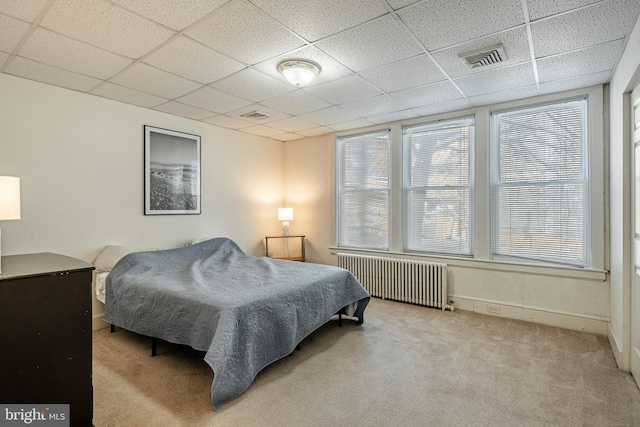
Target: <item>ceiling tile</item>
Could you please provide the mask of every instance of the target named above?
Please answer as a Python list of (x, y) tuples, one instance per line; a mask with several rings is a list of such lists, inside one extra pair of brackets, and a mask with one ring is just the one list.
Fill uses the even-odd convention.
[(268, 137), (280, 134), (282, 134), (282, 131), (277, 129), (272, 128), (262, 125), (257, 125), (241, 129), (243, 132), (247, 132), (252, 134), (261, 136)]
[(357, 119), (355, 120), (333, 124), (330, 127), (331, 129), (336, 131), (353, 130), (360, 128), (368, 127), (374, 124), (364, 119)]
[(266, 106), (292, 115), (298, 115), (328, 107), (329, 104), (298, 89), (296, 90), (265, 101), (261, 103)]
[(333, 132), (333, 130), (327, 127), (326, 127), (320, 126), (322, 127), (317, 127), (315, 128), (297, 131), (296, 133), (305, 136), (309, 137), (313, 137), (323, 135), (328, 133)]
[(137, 59), (166, 40), (175, 33), (157, 24), (147, 20), (123, 8), (105, 0), (57, 0), (42, 21), (41, 25), (60, 33), (104, 49)]
[(168, 43), (150, 55), (144, 58), (144, 62), (182, 77), (205, 84), (210, 83), (227, 76), (244, 68), (244, 65), (204, 46), (184, 36), (177, 36)]
[(427, 49), (431, 51), (452, 45), (524, 24), (524, 17), (520, 1), (508, 0), (476, 0), (472, 1), (458, 0), (443, 1), (439, 0), (427, 0), (397, 12), (400, 17)]
[[(252, 128), (254, 133), (285, 141), (302, 136), (311, 136), (461, 110), (538, 95), (608, 83), (640, 12), (640, 0), (249, 0), (0, 0), (0, 70), (6, 73), (123, 102), (234, 129)], [(318, 63), (323, 70), (310, 84), (301, 89), (291, 86), (277, 70), (277, 63), (287, 59), (306, 59)], [(467, 69), (458, 54), (501, 43), (509, 56), (506, 61), (478, 69)], [(255, 110), (268, 114), (261, 120), (240, 117)], [(531, 31), (527, 36), (524, 7), (531, 21)], [(536, 54), (534, 69), (531, 54)]]
[(208, 86), (205, 86), (178, 99), (178, 101), (186, 104), (218, 113), (225, 113), (251, 105), (250, 101), (230, 95)]
[[(405, 109), (408, 107), (397, 100), (385, 94), (361, 100), (351, 102), (341, 105), (341, 107), (360, 117), (373, 116), (398, 111)], [(335, 128), (333, 124), (329, 127)]]
[(303, 45), (304, 43), (301, 39), (295, 36), (275, 20), (259, 9), (245, 1), (237, 1), (212, 13), (209, 17), (186, 31), (185, 34), (201, 42), (206, 45), (246, 64), (254, 64), (284, 53)]
[(339, 0), (306, 1), (301, 5), (299, 0), (251, 0), (251, 2), (300, 35), (308, 41), (315, 41), (333, 34), (366, 22), (387, 13), (386, 9), (379, 0), (353, 0), (349, 1)]
[(376, 86), (384, 91), (391, 92), (445, 80), (445, 77), (435, 64), (425, 55), (420, 55), (415, 57), (403, 60), (371, 69), (360, 73), (361, 76)]
[(293, 85), (277, 80), (251, 68), (247, 68), (241, 71), (214, 83), (211, 86), (229, 94), (256, 102), (262, 101), (297, 89)]
[(546, 17), (565, 12), (580, 7), (599, 2), (600, 0), (565, 0), (561, 1), (553, 0), (527, 0), (527, 4), (530, 20), (533, 21)]
[(375, 124), (379, 124), (388, 123), (414, 118), (418, 116), (412, 109), (407, 109), (395, 112), (382, 114), (373, 116), (369, 116), (365, 117), (365, 119)]
[(49, 84), (79, 91), (85, 92), (101, 83), (101, 80), (68, 71), (20, 57), (14, 57), (9, 63), (5, 71), (10, 74)]
[(137, 63), (119, 75), (112, 79), (112, 82), (128, 87), (148, 93), (170, 99), (173, 99), (195, 90), (202, 85), (194, 82), (174, 75), (142, 63)]
[(407, 107), (414, 108), (447, 101), (464, 97), (449, 80), (428, 85), (391, 93), (392, 97)]
[(534, 84), (529, 86), (522, 86), (503, 91), (499, 91), (487, 93), (476, 96), (470, 96), (469, 98), (474, 106), (494, 104), (531, 97), (539, 94), (536, 86)]
[(268, 123), (268, 126), (288, 132), (294, 132), (306, 129), (317, 127), (317, 124), (296, 116), (293, 116), (273, 121)]
[(246, 121), (224, 115), (219, 115), (203, 120), (206, 122), (217, 126), (234, 129), (240, 129), (252, 126), (255, 124)]
[(34, 32), (22, 47), (18, 53), (21, 56), (71, 71), (102, 79), (107, 79), (131, 64), (132, 60), (128, 58), (106, 51), (39, 27)]
[(467, 100), (463, 98), (453, 100), (441, 102), (434, 104), (424, 106), (415, 108), (412, 110), (419, 116), (429, 116), (442, 113), (453, 111), (463, 110), (472, 106), (472, 104)]
[(522, 87), (536, 84), (531, 62), (521, 64), (512, 66), (470, 75), (455, 79), (454, 81), (467, 97), (474, 96), (492, 92), (500, 92), (518, 87)]
[(557, 80), (549, 82), (540, 83), (540, 91), (542, 94), (553, 93), (570, 90), (603, 84), (608, 82), (611, 76), (611, 72), (607, 71), (561, 80)]
[(320, 50), (314, 46), (307, 46), (290, 53), (273, 58), (255, 65), (255, 68), (281, 81), (286, 82), (283, 76), (277, 70), (277, 65), (281, 62), (288, 59), (305, 59), (317, 63), (321, 68), (321, 72), (307, 87), (333, 80), (353, 73), (352, 71), (330, 56)]
[(418, 44), (407, 34), (391, 15), (386, 15), (382, 17), (324, 39), (316, 43), (316, 46), (354, 71), (361, 71), (421, 54), (422, 51)]
[(395, 10), (405, 7), (412, 4), (416, 3), (422, 0), (387, 0), (387, 3)]
[(536, 58), (541, 58), (547, 56), (583, 48), (619, 39), (623, 39), (632, 26), (632, 22), (637, 18), (638, 10), (638, 0), (617, 0), (600, 3), (590, 7), (540, 21), (531, 24), (532, 36)]
[(30, 22), (34, 21), (44, 6), (47, 4), (48, 0), (2, 0), (0, 3), (0, 12)]
[(540, 82), (544, 82), (569, 78), (575, 76), (597, 73), (603, 71), (612, 70), (620, 57), (624, 46), (623, 40), (619, 40), (576, 51), (559, 55), (544, 58), (537, 61), (537, 64)]
[(112, 0), (113, 2), (177, 31), (181, 31), (190, 25), (229, 1), (227, 0), (200, 0), (196, 1), (190, 0)]
[(303, 118), (322, 125), (326, 125), (358, 119), (359, 117), (337, 106), (334, 106), (299, 115)]
[(30, 28), (31, 25), (21, 20), (6, 16), (0, 14), (0, 51), (8, 53), (12, 53), (14, 49)]
[(210, 111), (205, 110), (188, 105), (175, 101), (171, 101), (164, 104), (154, 107), (154, 110), (162, 111), (167, 113), (176, 115), (196, 120), (201, 120), (212, 116), (215, 114)]
[(144, 107), (149, 108), (167, 102), (167, 99), (144, 93), (122, 86), (107, 82), (91, 90), (90, 93), (106, 98)]
[(340, 104), (381, 94), (383, 93), (361, 77), (352, 74), (351, 76), (303, 89), (304, 91), (309, 93), (332, 104)]
[(304, 138), (304, 136), (298, 134), (292, 133), (287, 133), (285, 134), (275, 135), (270, 138), (282, 141), (286, 141), (299, 140)]
[[(481, 38), (438, 51), (432, 53), (434, 60), (438, 62), (449, 76), (453, 78), (498, 68), (524, 62), (531, 60), (531, 56), (526, 28), (523, 26), (511, 30)], [(502, 43), (508, 59), (502, 62), (485, 66), (480, 68), (470, 69), (459, 56), (459, 54), (475, 51), (484, 48), (493, 46)]]

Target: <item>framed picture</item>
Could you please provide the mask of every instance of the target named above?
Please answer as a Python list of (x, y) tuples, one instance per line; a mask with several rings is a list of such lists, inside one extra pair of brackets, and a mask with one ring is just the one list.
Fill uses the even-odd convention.
[(201, 140), (200, 136), (144, 125), (144, 188), (145, 196), (144, 215), (191, 214), (201, 214)]

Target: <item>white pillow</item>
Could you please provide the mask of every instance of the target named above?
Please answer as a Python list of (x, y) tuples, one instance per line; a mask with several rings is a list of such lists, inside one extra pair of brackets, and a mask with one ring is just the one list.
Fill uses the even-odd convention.
[(206, 241), (214, 238), (212, 237), (206, 237), (202, 238), (196, 238), (192, 239), (185, 244), (185, 246), (188, 246)]
[(110, 272), (115, 264), (123, 257), (128, 254), (139, 250), (123, 246), (111, 245), (106, 245), (96, 259), (94, 263), (97, 272)]
[(106, 278), (109, 273), (100, 271), (102, 272), (96, 272), (95, 277), (95, 288), (96, 298), (103, 303), (105, 303), (106, 282)]

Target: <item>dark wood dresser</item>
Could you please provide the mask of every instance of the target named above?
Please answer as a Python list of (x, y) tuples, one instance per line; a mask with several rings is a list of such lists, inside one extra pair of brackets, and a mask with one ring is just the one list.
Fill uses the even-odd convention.
[(70, 426), (88, 427), (92, 425), (93, 413), (92, 368), (92, 312), (91, 285), (94, 266), (78, 259), (51, 253), (39, 253), (22, 255), (3, 256), (1, 261), (0, 290), (0, 404), (70, 404)]

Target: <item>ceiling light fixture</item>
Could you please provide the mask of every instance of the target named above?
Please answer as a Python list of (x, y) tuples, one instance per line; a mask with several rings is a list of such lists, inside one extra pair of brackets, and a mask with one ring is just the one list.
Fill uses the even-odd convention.
[(310, 61), (297, 59), (295, 60), (287, 60), (280, 62), (277, 66), (277, 70), (292, 84), (298, 87), (304, 86), (311, 82), (320, 72), (321, 70), (320, 66)]

